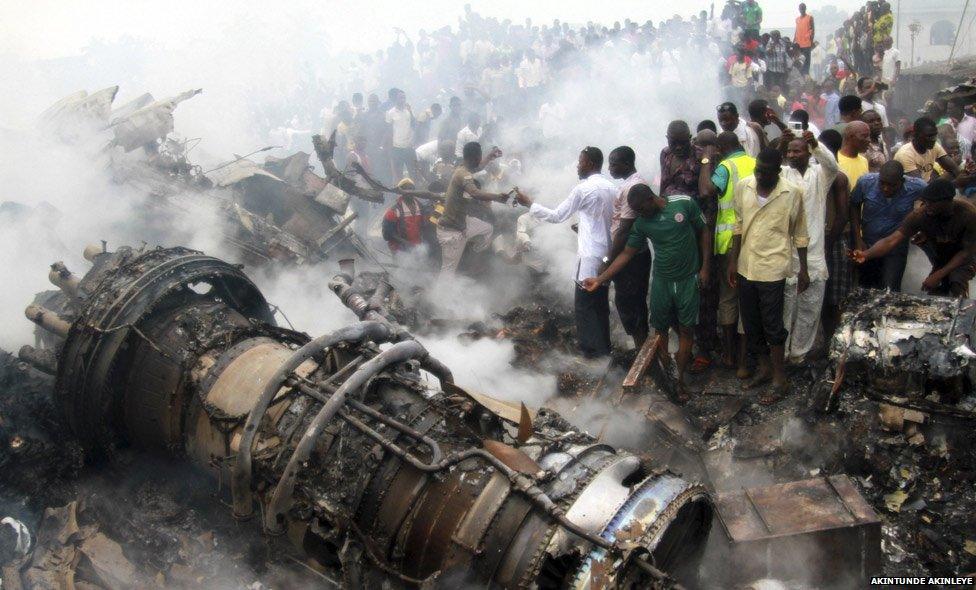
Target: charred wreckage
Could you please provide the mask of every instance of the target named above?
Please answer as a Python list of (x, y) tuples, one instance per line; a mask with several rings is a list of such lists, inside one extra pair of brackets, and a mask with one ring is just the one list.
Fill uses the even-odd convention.
[[(273, 541), (296, 548), (317, 571), (341, 572), (343, 587), (629, 588), (698, 586), (703, 574), (728, 586), (768, 577), (796, 578), (797, 563), (808, 563), (810, 584), (835, 587), (882, 571), (882, 547), (892, 539), (863, 493), (887, 511), (919, 502), (900, 488), (891, 494), (854, 484), (849, 466), (802, 481), (819, 470), (800, 461), (773, 485), (723, 487), (720, 455), (654, 409), (668, 389), (669, 365), (650, 340), (635, 360), (620, 390), (645, 394), (619, 398), (652, 405), (639, 411), (662, 437), (631, 455), (582, 432), (550, 409), (535, 410), (468, 391), (454, 383), (450, 368), (433, 358), (404, 326), (422, 330), (424, 312), (401, 298), (384, 273), (355, 273), (351, 260), (372, 256), (350, 227), (357, 217), (347, 206), (351, 197), (377, 203), (391, 191), (361, 170), (351, 176), (333, 164), (334, 138), (313, 137), (313, 147), (326, 176), (311, 172), (308, 153), (267, 159), (262, 166), (242, 156), (206, 173), (186, 161), (186, 145), (169, 141), (173, 108), (198, 90), (157, 102), (147, 95), (111, 111), (116, 88), (68, 98), (46, 113), (62, 131), (83, 118), (113, 130), (115, 148), (146, 151), (146, 161), (113, 163), (115, 180), (143, 188), (160, 212), (191, 209), (203, 200), (224, 213), (224, 238), (247, 264), (340, 262), (329, 288), (361, 321), (320, 338), (275, 325), (273, 309), (240, 267), (192, 250), (89, 246), (83, 254), (93, 267), (81, 277), (55, 262), (48, 277), (58, 290), (40, 294), (25, 313), (38, 326), (35, 343), (19, 352), (21, 361), (55, 377), (55, 396), (63, 420), (92, 455), (130, 446), (185, 461), (211, 474), (237, 520), (254, 522)], [(830, 338), (830, 361), (821, 379), (813, 375), (809, 401), (820, 414), (879, 425), (888, 447), (903, 438), (917, 454), (928, 435), (943, 448), (967, 448), (952, 433), (970, 429), (975, 413), (976, 304), (972, 301), (871, 292), (853, 295), (839, 330)], [(872, 437), (840, 419), (834, 431), (861, 442)], [(746, 400), (730, 392), (719, 397), (737, 409), (725, 419), (727, 427)], [(871, 442), (864, 461), (885, 464)], [(435, 193), (412, 191), (417, 198), (438, 199)], [(747, 420), (740, 434), (762, 429)], [(544, 326), (526, 331), (537, 341)], [(943, 489), (938, 477), (927, 488)]]
[(318, 338), (276, 326), (265, 298), (238, 267), (184, 248), (138, 250), (88, 251), (93, 267), (83, 278), (56, 264), (49, 278), (62, 289), (49, 308), (33, 304), (25, 313), (46, 332), (48, 348), (23, 347), (20, 358), (56, 376), (56, 398), (73, 433), (94, 450), (126, 444), (181, 456), (229, 482), (234, 516), (259, 519), (267, 535), (288, 537), (317, 564), (341, 570), (345, 587), (407, 586), (456, 587), (461, 584), (515, 588), (671, 587), (695, 572), (712, 520), (712, 503), (706, 489), (576, 431), (556, 413), (543, 409), (536, 412), (466, 391), (453, 383), (452, 373), (383, 310), (381, 289), (366, 300), (353, 276), (338, 274), (329, 286), (362, 321)]

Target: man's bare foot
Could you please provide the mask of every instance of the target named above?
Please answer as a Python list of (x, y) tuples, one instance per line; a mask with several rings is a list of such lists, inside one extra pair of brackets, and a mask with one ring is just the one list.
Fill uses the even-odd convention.
[(740, 380), (744, 380), (748, 379), (752, 376), (752, 372), (746, 367), (739, 367), (736, 372), (736, 377)]
[(766, 366), (760, 366), (755, 375), (744, 386), (749, 389), (755, 388), (769, 382), (772, 378), (772, 372), (770, 368)]
[(693, 360), (692, 364), (688, 371), (693, 374), (699, 374), (704, 372), (708, 369), (711, 364), (711, 360), (707, 357), (703, 355), (697, 355)]
[(778, 384), (775, 383), (761, 394), (758, 400), (761, 405), (771, 405), (784, 398), (789, 392), (789, 384), (786, 382)]
[(686, 403), (690, 400), (690, 395), (685, 384), (679, 380), (676, 385), (676, 389), (675, 402), (680, 405), (684, 405)]

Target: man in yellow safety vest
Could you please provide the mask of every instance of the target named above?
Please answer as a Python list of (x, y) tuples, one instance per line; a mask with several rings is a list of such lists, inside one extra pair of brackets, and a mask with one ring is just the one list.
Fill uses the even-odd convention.
[[(739, 180), (752, 176), (757, 160), (746, 153), (735, 133), (727, 131), (719, 133), (714, 144), (705, 147), (705, 155), (701, 161), (700, 190), (702, 198), (717, 198), (718, 203), (713, 244), (717, 259), (720, 288), (718, 311), (717, 317), (722, 329), (723, 341), (722, 363), (729, 367), (733, 366), (735, 355), (735, 337), (738, 320), (738, 302), (736, 288), (725, 280), (729, 254), (736, 218), (732, 206), (734, 189)], [(738, 360), (739, 378), (748, 378), (745, 366), (745, 348), (740, 341)]]

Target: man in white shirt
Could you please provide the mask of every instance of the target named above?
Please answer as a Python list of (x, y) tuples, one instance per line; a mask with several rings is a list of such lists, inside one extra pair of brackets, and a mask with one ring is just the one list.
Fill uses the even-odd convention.
[(730, 102), (726, 102), (719, 106), (717, 112), (717, 117), (722, 130), (735, 133), (747, 154), (753, 157), (757, 155), (761, 148), (761, 142), (759, 137), (755, 130), (750, 127), (747, 122), (740, 118), (736, 105)]
[(390, 158), (393, 178), (398, 181), (404, 177), (404, 169), (406, 169), (406, 176), (416, 176), (415, 172), (417, 167), (416, 156), (413, 144), (415, 119), (411, 109), (406, 100), (406, 94), (401, 90), (396, 93), (394, 106), (385, 113), (385, 121), (390, 127), (388, 143), (391, 147)]
[(577, 167), (580, 183), (575, 186), (566, 200), (554, 209), (535, 203), (529, 196), (518, 190), (516, 198), (520, 204), (529, 207), (530, 214), (539, 219), (551, 223), (563, 223), (578, 213), (578, 251), (576, 271), (574, 275), (575, 289), (575, 312), (578, 342), (583, 355), (590, 358), (608, 356), (611, 350), (609, 318), (609, 289), (604, 285), (591, 293), (581, 287), (583, 279), (600, 276), (601, 268), (607, 259), (611, 244), (610, 229), (614, 208), (614, 201), (620, 189), (611, 181), (601, 174), (603, 155), (600, 148), (586, 146), (580, 154)]
[(541, 104), (538, 117), (543, 137), (547, 139), (554, 139), (564, 134), (564, 127), (567, 114), (566, 108), (559, 101), (552, 101)]
[(893, 42), (891, 37), (887, 37), (884, 42), (884, 52), (882, 60), (882, 68), (881, 77), (882, 81), (892, 87), (897, 81), (900, 75), (901, 65), (900, 51), (893, 47)]
[(876, 84), (874, 80), (866, 77), (862, 77), (858, 81), (857, 85), (858, 95), (862, 100), (862, 111), (873, 110), (881, 117), (882, 125), (885, 127), (889, 126), (889, 121), (887, 117), (886, 108), (880, 98)]
[(460, 129), (456, 137), (455, 146), (455, 156), (461, 159), (463, 146), (471, 142), (480, 142), (482, 132), (480, 116), (473, 112), (468, 114), (466, 126)]
[(527, 49), (524, 56), (517, 69), (517, 75), (519, 88), (526, 89), (534, 89), (540, 86), (543, 81), (543, 64), (532, 49)]
[(839, 169), (833, 154), (824, 146), (819, 143), (811, 131), (805, 131), (800, 138), (788, 130), (783, 135), (781, 142), (789, 166), (782, 170), (780, 177), (803, 190), (803, 203), (808, 226), (807, 267), (810, 282), (807, 290), (797, 294), (799, 259), (794, 247), (791, 275), (787, 278), (784, 300), (784, 324), (789, 332), (785, 345), (786, 358), (793, 363), (801, 363), (813, 346), (820, 322), (820, 317), (828, 274), (825, 253), (825, 231), (828, 194)]

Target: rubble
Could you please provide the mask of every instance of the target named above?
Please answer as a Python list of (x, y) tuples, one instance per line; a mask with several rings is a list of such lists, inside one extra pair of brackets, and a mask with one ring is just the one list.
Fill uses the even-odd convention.
[[(107, 161), (107, 168), (115, 183), (128, 186), (147, 196), (146, 205), (158, 224), (184, 216), (219, 219), (218, 229), (225, 243), (238, 253), (241, 261), (255, 266), (271, 262), (301, 265), (342, 258), (351, 252), (362, 258), (373, 256), (365, 244), (348, 228), (355, 215), (347, 210), (349, 186), (336, 176), (320, 177), (311, 170), (308, 153), (298, 152), (285, 158), (268, 157), (263, 164), (248, 158), (272, 148), (263, 148), (205, 171), (188, 158), (194, 143), (176, 137), (173, 113), (179, 104), (203, 92), (197, 88), (157, 102), (147, 93), (113, 110), (112, 105), (119, 87), (112, 87), (89, 95), (84, 91), (68, 97), (49, 108), (40, 118), (42, 127), (69, 144), (98, 144), (97, 150)], [(373, 190), (373, 201), (382, 202), (382, 194)]]

